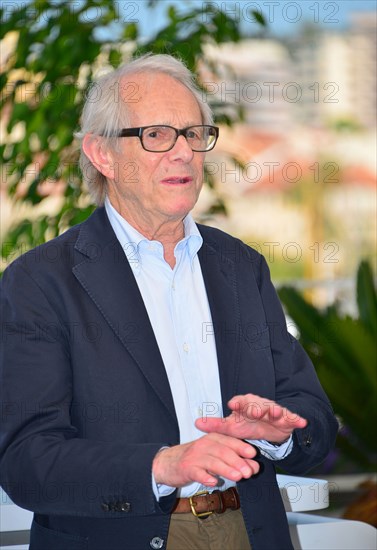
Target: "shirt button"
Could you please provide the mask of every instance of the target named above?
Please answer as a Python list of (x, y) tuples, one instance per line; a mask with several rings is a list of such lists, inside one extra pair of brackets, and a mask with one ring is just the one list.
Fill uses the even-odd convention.
[(187, 353), (189, 352), (190, 348), (189, 344), (185, 342), (183, 345), (183, 350)]

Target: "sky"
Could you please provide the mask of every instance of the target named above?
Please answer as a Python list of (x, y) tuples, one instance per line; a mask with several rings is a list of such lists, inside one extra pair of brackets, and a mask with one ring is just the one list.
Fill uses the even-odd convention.
[[(134, 22), (138, 24), (141, 38), (149, 39), (159, 30), (167, 23), (166, 9), (173, 3), (181, 13), (193, 6), (203, 12), (203, 23), (206, 19), (205, 8), (209, 3), (216, 10), (223, 10), (239, 22), (241, 30), (247, 36), (255, 34), (261, 31), (261, 27), (254, 21), (251, 10), (262, 13), (268, 24), (267, 36), (286, 36), (298, 34), (303, 24), (308, 23), (329, 30), (335, 30), (347, 29), (351, 20), (351, 14), (356, 11), (369, 12), (372, 17), (376, 18), (376, 0), (299, 0), (295, 1), (287, 0), (261, 0), (255, 1), (241, 0), (237, 1), (209, 0), (157, 0), (153, 8), (148, 6), (148, 0), (114, 0), (118, 14), (118, 20), (111, 26), (116, 35), (119, 30), (119, 24)], [(0, 0), (0, 4), (7, 13), (29, 4), (32, 0)], [(83, 0), (68, 0), (72, 6), (75, 11)], [(52, 6), (61, 4), (66, 0), (49, 0)], [(104, 34), (102, 38), (106, 39), (110, 30), (103, 29)], [(97, 28), (98, 35), (102, 36), (102, 30)], [(97, 8), (93, 7), (94, 21)], [(42, 3), (46, 0), (38, 0)]]
[(326, 30), (345, 29), (349, 26), (352, 12), (359, 11), (371, 13), (371, 17), (376, 17), (376, 0), (341, 0), (333, 1), (321, 0), (317, 1), (309, 0), (292, 1), (288, 0), (281, 1), (273, 0), (250, 1), (246, 0), (232, 2), (192, 0), (187, 2), (181, 1), (158, 0), (156, 8), (148, 8), (148, 1), (130, 2), (119, 2), (119, 7), (125, 11), (126, 5), (130, 15), (132, 3), (134, 11), (133, 18), (138, 20), (142, 36), (147, 37), (154, 33), (157, 29), (162, 28), (166, 19), (165, 13), (167, 5), (174, 3), (178, 9), (184, 10), (186, 4), (204, 9), (206, 4), (211, 4), (216, 9), (222, 9), (226, 11), (240, 22), (242, 31), (249, 35), (261, 29), (253, 20), (249, 10), (255, 10), (263, 14), (268, 23), (268, 34), (278, 36), (285, 36), (297, 33), (303, 23), (309, 23), (317, 25)]

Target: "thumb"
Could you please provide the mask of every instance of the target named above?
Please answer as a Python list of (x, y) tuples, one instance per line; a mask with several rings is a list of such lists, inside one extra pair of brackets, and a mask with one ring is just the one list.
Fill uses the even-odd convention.
[(201, 417), (195, 420), (195, 427), (200, 430), (207, 433), (215, 432), (220, 433), (224, 433), (224, 429), (226, 424), (226, 419), (222, 418), (214, 417)]

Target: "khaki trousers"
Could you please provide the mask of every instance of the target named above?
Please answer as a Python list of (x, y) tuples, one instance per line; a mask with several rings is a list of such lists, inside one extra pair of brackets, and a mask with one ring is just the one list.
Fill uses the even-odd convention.
[(192, 513), (176, 514), (172, 514), (167, 543), (167, 550), (220, 550), (224, 549), (239, 550), (251, 550), (251, 549), (241, 510), (234, 511), (228, 510), (221, 514), (212, 514), (204, 519), (197, 518)]

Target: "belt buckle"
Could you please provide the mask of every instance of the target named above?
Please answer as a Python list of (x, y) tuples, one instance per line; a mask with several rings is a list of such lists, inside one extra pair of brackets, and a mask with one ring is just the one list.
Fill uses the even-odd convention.
[(208, 516), (214, 513), (213, 511), (209, 511), (200, 513), (197, 513), (195, 509), (195, 504), (192, 499), (197, 496), (208, 495), (210, 491), (201, 491), (189, 497), (189, 501), (192, 514), (196, 517), (201, 518), (207, 517)]

